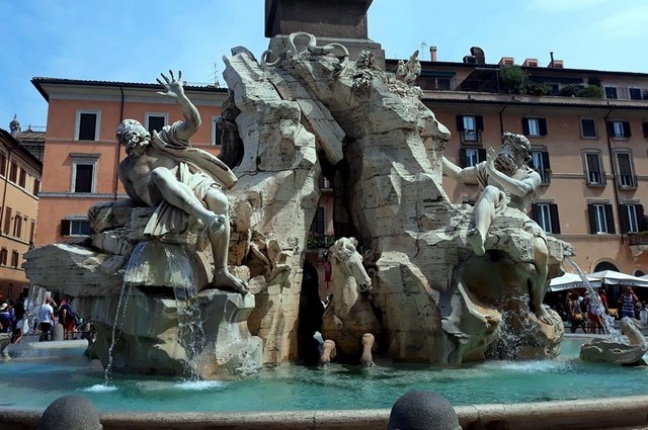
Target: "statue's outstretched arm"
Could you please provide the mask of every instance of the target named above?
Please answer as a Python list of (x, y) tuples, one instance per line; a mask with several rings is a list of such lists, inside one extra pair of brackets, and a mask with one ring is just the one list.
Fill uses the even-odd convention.
[(458, 182), (467, 183), (476, 183), (476, 172), (475, 167), (462, 168), (451, 162), (444, 156), (442, 158), (443, 168), (443, 172), (447, 175), (453, 179)]
[(164, 87), (165, 91), (158, 92), (160, 95), (174, 99), (179, 106), (183, 115), (184, 119), (176, 129), (175, 134), (177, 138), (187, 141), (196, 133), (201, 124), (201, 120), (199, 112), (184, 93), (183, 83), (181, 79), (182, 73), (179, 70), (177, 80), (174, 76), (173, 72), (169, 69), (170, 79), (162, 73), (161, 76), (164, 81), (163, 83), (158, 77), (157, 82)]

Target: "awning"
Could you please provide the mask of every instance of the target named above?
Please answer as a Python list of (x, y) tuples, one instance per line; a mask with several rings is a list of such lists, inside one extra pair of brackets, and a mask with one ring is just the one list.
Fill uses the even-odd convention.
[(648, 279), (642, 278), (619, 272), (611, 270), (606, 270), (604, 271), (596, 272), (586, 275), (599, 280), (603, 283), (609, 285), (618, 285), (638, 287), (648, 287)]
[[(550, 284), (548, 291), (553, 292), (568, 290), (576, 288), (586, 288), (585, 282), (583, 280), (579, 275), (572, 273), (567, 273), (561, 276), (551, 279)], [(586, 276), (589, 283), (591, 287), (596, 288), (601, 287), (601, 281), (597, 279)]]

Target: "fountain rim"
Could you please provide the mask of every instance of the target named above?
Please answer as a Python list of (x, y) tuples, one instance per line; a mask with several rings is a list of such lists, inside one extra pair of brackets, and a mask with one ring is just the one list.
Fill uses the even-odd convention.
[[(252, 412), (141, 412), (100, 412), (100, 419), (104, 430), (129, 428), (134, 429), (174, 429), (178, 430), (207, 428), (212, 429), (318, 429), (325, 430), (386, 428), (389, 418), (390, 409), (332, 410)], [(512, 429), (551, 429), (568, 428), (572, 430), (599, 429), (620, 429), (648, 425), (648, 395), (622, 397), (509, 404), (480, 404), (455, 407), (462, 428), (471, 428), (475, 425), (483, 426), (490, 422), (504, 422)], [(7, 430), (36, 426), (44, 410), (0, 407), (0, 421)]]

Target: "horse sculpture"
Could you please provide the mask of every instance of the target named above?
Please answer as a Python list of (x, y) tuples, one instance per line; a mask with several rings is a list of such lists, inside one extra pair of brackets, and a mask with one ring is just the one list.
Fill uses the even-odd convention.
[[(322, 334), (325, 339), (331, 339), (335, 341), (337, 348), (337, 357), (342, 360), (357, 362), (362, 354), (362, 363), (369, 366), (372, 362), (371, 351), (376, 345), (373, 341), (373, 337), (379, 334), (381, 327), (368, 298), (365, 293), (371, 290), (371, 279), (363, 264), (363, 256), (356, 250), (357, 242), (355, 238), (342, 238), (337, 240), (329, 250), (328, 259), (331, 264), (332, 286), (332, 298), (323, 315)], [(371, 334), (372, 342), (363, 341), (364, 334)], [(368, 347), (370, 351), (362, 351)]]

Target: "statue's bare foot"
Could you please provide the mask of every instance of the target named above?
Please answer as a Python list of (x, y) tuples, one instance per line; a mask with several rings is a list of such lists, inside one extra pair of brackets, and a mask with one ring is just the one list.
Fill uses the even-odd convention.
[(484, 241), (480, 232), (477, 228), (473, 228), (469, 230), (466, 239), (468, 244), (476, 255), (481, 256), (485, 254)]
[(536, 316), (542, 323), (550, 325), (552, 324), (552, 320), (550, 315), (548, 311), (546, 310), (542, 304), (540, 304), (536, 309), (536, 313), (535, 311)]
[(226, 268), (216, 269), (211, 285), (215, 288), (228, 291), (233, 291), (244, 295), (248, 292), (248, 288), (246, 282), (237, 278), (230, 273)]

